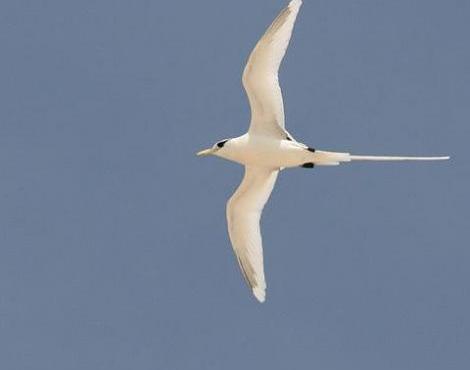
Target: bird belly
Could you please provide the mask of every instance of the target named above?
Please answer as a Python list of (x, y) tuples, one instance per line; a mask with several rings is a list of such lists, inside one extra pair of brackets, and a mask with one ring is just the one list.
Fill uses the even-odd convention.
[(240, 146), (231, 159), (241, 164), (276, 168), (287, 167), (297, 167), (302, 165), (307, 162), (312, 161), (312, 153), (310, 152), (304, 147), (286, 140), (275, 141), (269, 140), (257, 140), (256, 142), (248, 143), (242, 147)]

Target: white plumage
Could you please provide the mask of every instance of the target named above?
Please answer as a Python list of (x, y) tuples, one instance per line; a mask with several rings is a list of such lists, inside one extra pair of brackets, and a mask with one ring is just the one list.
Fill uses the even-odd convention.
[(258, 133), (265, 136), (270, 135), (278, 139), (285, 139), (285, 134), (284, 129), (285, 125), (283, 101), (282, 94), (278, 79), (278, 70), (287, 49), (297, 15), (302, 2), (299, 0), (294, 0), (283, 10), (273, 22), (262, 37), (258, 42), (248, 59), (243, 75), (242, 81), (250, 103), (251, 111), (251, 120), (249, 133), (257, 134)]
[(263, 302), (265, 299), (265, 291), (266, 287), (263, 264), (263, 260), (262, 239), (260, 229), (260, 220), (262, 211), (273, 189), (279, 171), (267, 168), (246, 166), (243, 181), (228, 202), (226, 211), (227, 215), (228, 230), (230, 238), (241, 269), (245, 279), (252, 289), (254, 294), (259, 301)]
[(295, 140), (285, 129), (284, 109), (281, 89), (278, 80), (278, 70), (287, 49), (297, 15), (302, 4), (302, 0), (293, 0), (276, 18), (256, 45), (249, 57), (243, 73), (242, 81), (247, 94), (251, 109), (251, 120), (248, 132), (240, 137), (220, 141), (210, 148), (199, 152), (198, 155), (215, 155), (245, 165), (245, 174), (242, 182), (227, 204), (226, 214), (230, 239), (241, 270), (255, 297), (261, 302), (265, 301), (266, 282), (264, 273), (262, 239), (260, 229), (260, 220), (263, 209), (274, 187), (280, 169), (292, 167), (311, 167), (319, 165), (335, 165), (356, 160), (380, 161), (403, 160), (442, 160), (450, 157), (408, 157), (351, 155), (347, 153), (343, 153), (315, 150)]

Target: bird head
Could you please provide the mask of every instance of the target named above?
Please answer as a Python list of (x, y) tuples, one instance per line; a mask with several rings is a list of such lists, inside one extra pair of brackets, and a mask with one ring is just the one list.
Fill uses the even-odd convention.
[(197, 156), (220, 155), (221, 153), (219, 152), (223, 151), (226, 144), (229, 140), (230, 139), (225, 139), (220, 141), (215, 144), (210, 148), (200, 151), (197, 154)]

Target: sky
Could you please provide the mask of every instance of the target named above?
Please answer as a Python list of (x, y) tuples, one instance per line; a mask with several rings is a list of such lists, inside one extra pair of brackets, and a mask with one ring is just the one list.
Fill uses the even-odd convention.
[(242, 179), (243, 167), (217, 158), (197, 158), (194, 153), (222, 139), (243, 134), (249, 125), (249, 109), (241, 84), (241, 75), (248, 52), (287, 1), (274, 0), (124, 1), (2, 0), (0, 6), (0, 368), (12, 370), (230, 369), (413, 370), (464, 370), (470, 367), (470, 250), (468, 142), (470, 138), (470, 2), (463, 0), (335, 0), (305, 0), (279, 77), (284, 93), (287, 128), (296, 138), (317, 149), (381, 155), (452, 155), (451, 161), (428, 163), (352, 163), (332, 168), (283, 170), (262, 218), (268, 301), (259, 305), (244, 284), (228, 240), (224, 204)]

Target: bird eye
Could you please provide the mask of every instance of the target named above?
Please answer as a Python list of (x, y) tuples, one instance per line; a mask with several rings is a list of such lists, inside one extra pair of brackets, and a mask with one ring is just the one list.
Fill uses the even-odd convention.
[(224, 140), (222, 141), (221, 141), (216, 144), (218, 146), (216, 147), (222, 148), (228, 140)]

